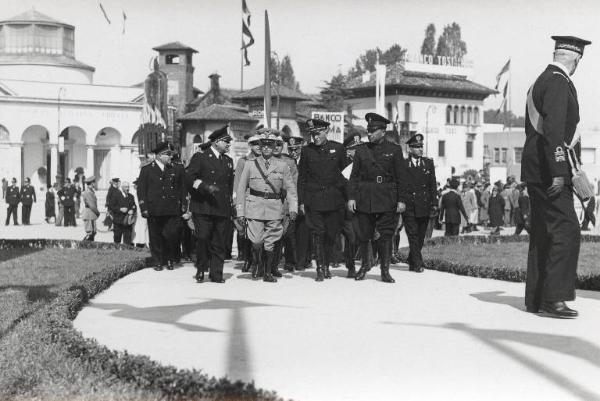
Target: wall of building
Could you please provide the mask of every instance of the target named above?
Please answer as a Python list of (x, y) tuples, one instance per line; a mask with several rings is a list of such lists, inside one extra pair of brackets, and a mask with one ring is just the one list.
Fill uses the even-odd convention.
[[(525, 140), (524, 128), (513, 128), (510, 132), (508, 130), (498, 130), (497, 124), (485, 128), (484, 139), (484, 153), (485, 161), (488, 162), (490, 167), (502, 167), (506, 168), (507, 176), (513, 176), (520, 182), (521, 168), (521, 154)], [(500, 125), (501, 129), (504, 126)]]
[(93, 84), (93, 71), (77, 68), (63, 66), (41, 65), (0, 65), (0, 77), (7, 80), (10, 79), (21, 80), (25, 79), (34, 80), (38, 79), (47, 82), (68, 83)]

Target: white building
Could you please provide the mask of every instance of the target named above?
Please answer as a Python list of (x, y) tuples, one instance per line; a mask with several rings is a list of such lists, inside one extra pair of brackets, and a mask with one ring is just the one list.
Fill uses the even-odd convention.
[(73, 26), (57, 21), (34, 10), (0, 22), (0, 177), (17, 177), (21, 183), (25, 177), (30, 177), (37, 189), (67, 177), (73, 177), (76, 168), (83, 167), (87, 176), (94, 174), (99, 180), (99, 188), (106, 188), (110, 179), (115, 176), (128, 180), (138, 176), (139, 168), (136, 140), (133, 136), (139, 126), (144, 88), (97, 85), (93, 83), (94, 68), (75, 59), (74, 48), (75, 30)]
[[(425, 140), (424, 154), (435, 161), (437, 180), (443, 182), (452, 175), (460, 174), (466, 170), (472, 169), (479, 170), (483, 167), (483, 100), (496, 91), (468, 80), (471, 70), (464, 67), (410, 63), (406, 62), (387, 69), (385, 81), (385, 116), (397, 125), (402, 143), (413, 133), (422, 133)], [(367, 126), (363, 118), (366, 113), (376, 111), (376, 99), (375, 72), (351, 84), (350, 90), (351, 96), (345, 103), (360, 120), (356, 119), (353, 124)]]

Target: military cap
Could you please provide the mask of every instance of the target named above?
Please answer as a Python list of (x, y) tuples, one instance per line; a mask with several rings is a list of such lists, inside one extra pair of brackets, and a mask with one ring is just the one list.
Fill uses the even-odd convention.
[(171, 143), (164, 141), (166, 142), (161, 142), (156, 145), (156, 146), (151, 152), (157, 155), (162, 153), (171, 152), (174, 150), (174, 149)]
[(261, 138), (260, 134), (256, 133), (254, 134), (249, 136), (247, 139), (248, 144), (250, 144), (254, 143), (259, 142)]
[(114, 183), (120, 182), (120, 179), (115, 177), (116, 178), (112, 178), (111, 181)]
[(209, 135), (209, 140), (213, 142), (215, 142), (221, 140), (230, 141), (233, 139), (232, 138), (229, 134), (229, 127), (230, 126), (226, 125), (215, 131)]
[(421, 134), (415, 134), (406, 141), (406, 144), (410, 147), (422, 147), (423, 145), (423, 135)]
[(89, 183), (95, 182), (96, 179), (94, 175), (93, 175), (89, 177), (86, 177), (84, 181), (87, 184), (91, 184)]
[(584, 48), (585, 46), (591, 44), (591, 41), (586, 40), (582, 39), (572, 36), (554, 36), (550, 37), (555, 41), (555, 51), (560, 49), (565, 50), (569, 50), (577, 53), (583, 56)]
[(284, 141), (283, 137), (281, 136), (281, 132), (276, 130), (273, 130), (273, 134), (275, 137), (275, 142), (280, 144), (283, 145)]
[(365, 115), (365, 119), (367, 122), (367, 129), (373, 130), (378, 129), (385, 129), (388, 124), (390, 124), (390, 120), (389, 120), (382, 116), (376, 113), (368, 113)]
[(262, 134), (261, 135), (260, 139), (261, 143), (276, 143), (278, 136), (271, 132), (266, 132)]
[(283, 131), (282, 131), (281, 135), (283, 140), (287, 143), (288, 143), (289, 147), (297, 147), (302, 145), (305, 141), (304, 137), (303, 137), (299, 134), (294, 133), (290, 133)]
[(357, 134), (353, 135), (351, 135), (347, 136), (343, 143), (344, 147), (348, 148), (346, 149), (351, 149), (361, 144), (361, 136)]
[(308, 125), (308, 129), (309, 133), (313, 134), (317, 134), (327, 130), (329, 128), (330, 124), (330, 123), (320, 119), (310, 119), (306, 121), (306, 123)]

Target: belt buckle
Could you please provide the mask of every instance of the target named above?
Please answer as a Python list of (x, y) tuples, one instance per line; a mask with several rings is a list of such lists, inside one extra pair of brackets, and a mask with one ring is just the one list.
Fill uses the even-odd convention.
[(379, 184), (383, 183), (383, 178), (380, 174), (379, 176), (376, 176), (376, 182)]

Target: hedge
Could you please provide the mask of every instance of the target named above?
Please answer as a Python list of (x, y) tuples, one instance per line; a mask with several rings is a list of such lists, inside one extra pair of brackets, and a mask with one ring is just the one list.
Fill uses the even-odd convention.
[[(126, 352), (113, 351), (91, 339), (85, 338), (73, 328), (72, 321), (88, 300), (106, 289), (120, 278), (146, 267), (144, 258), (92, 274), (63, 291), (52, 301), (24, 319), (19, 325), (30, 319), (36, 319), (44, 326), (42, 342), (56, 344), (70, 356), (94, 372), (108, 373), (117, 380), (132, 384), (141, 389), (159, 393), (169, 400), (280, 400), (276, 393), (258, 389), (253, 384), (221, 378), (210, 377), (196, 370), (183, 370), (170, 366), (163, 366), (145, 356), (132, 355)], [(0, 240), (0, 249), (19, 248), (35, 248), (54, 247), (61, 248), (132, 249), (119, 244), (62, 240), (34, 239), (36, 240)]]

